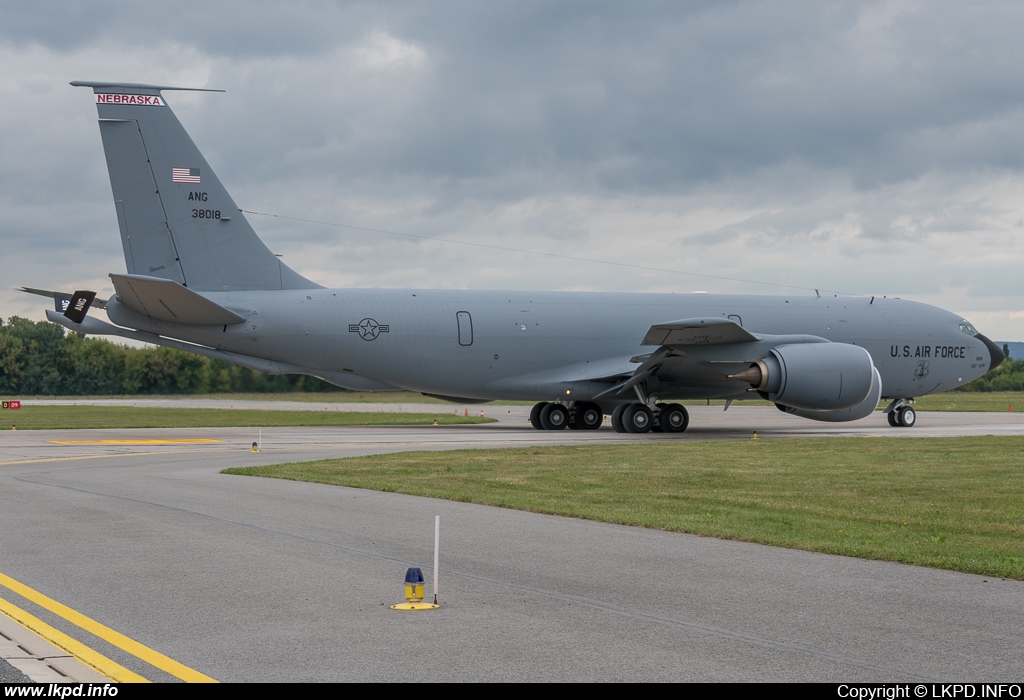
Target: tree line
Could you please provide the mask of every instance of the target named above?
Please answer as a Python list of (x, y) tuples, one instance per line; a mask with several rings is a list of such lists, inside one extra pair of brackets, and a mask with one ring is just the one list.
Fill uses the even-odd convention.
[(6, 323), (0, 317), (0, 396), (57, 395), (200, 394), (230, 392), (318, 392), (342, 390), (316, 378), (303, 375), (268, 375), (222, 361), (164, 347), (132, 347), (70, 332), (56, 324), (11, 317)]
[(1010, 357), (1008, 347), (1005, 343), (1002, 347), (1007, 359), (994, 370), (964, 386), (958, 391), (978, 391), (982, 392), (1001, 391), (1024, 391), (1024, 359), (1014, 359)]
[[(67, 332), (59, 325), (12, 317), (5, 323), (0, 317), (0, 394), (8, 396), (41, 395), (91, 395), (192, 394), (246, 392), (321, 392), (342, 390), (314, 377), (302, 375), (268, 375), (226, 362), (164, 347), (131, 347)], [(1024, 391), (1024, 360), (1008, 359), (995, 370), (963, 387), (959, 391)]]

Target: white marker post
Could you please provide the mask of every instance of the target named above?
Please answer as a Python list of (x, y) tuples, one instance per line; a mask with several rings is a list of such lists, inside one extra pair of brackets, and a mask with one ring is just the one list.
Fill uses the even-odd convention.
[(438, 514), (435, 518), (434, 556), (433, 571), (434, 605), (438, 605), (438, 577), (439, 555), (439, 543), (440, 517)]

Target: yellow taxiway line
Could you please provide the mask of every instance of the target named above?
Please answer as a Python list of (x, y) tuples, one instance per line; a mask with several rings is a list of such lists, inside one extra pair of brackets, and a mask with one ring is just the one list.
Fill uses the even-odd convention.
[(67, 445), (167, 445), (190, 444), (201, 444), (222, 443), (226, 441), (215, 439), (209, 439), (195, 438), (193, 439), (105, 439), (83, 440), (50, 440), (50, 444)]
[[(15, 593), (111, 644), (157, 668), (187, 682), (213, 682), (217, 681), (166, 656), (64, 605), (5, 575), (0, 572), (0, 584)], [(6, 601), (0, 600), (1, 612), (108, 677), (125, 682), (146, 682), (146, 679), (120, 666)]]
[(19, 607), (0, 597), (0, 612), (19, 624), (113, 681), (121, 683), (149, 683), (148, 679), (127, 669), (39, 619)]
[(0, 462), (0, 466), (12, 466), (16, 465), (49, 463), (73, 461), (103, 459), (127, 458), (132, 457), (164, 455), (175, 454), (181, 454), (185, 451), (161, 451), (159, 452), (136, 452), (111, 454), (83, 455), (67, 457), (36, 458), (32, 459), (16, 460)]

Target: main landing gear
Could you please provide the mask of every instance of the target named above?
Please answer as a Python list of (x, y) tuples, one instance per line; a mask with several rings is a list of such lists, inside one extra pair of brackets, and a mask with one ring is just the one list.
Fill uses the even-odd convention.
[(888, 422), (891, 427), (913, 427), (916, 423), (916, 411), (910, 406), (914, 399), (896, 399), (885, 410)]
[(588, 402), (575, 402), (569, 406), (561, 404), (541, 402), (535, 405), (531, 410), (530, 421), (534, 428), (540, 430), (561, 430), (567, 428), (579, 430), (595, 430), (601, 427), (603, 420), (603, 413), (599, 405)]
[(641, 403), (630, 403), (617, 405), (612, 413), (611, 420), (612, 425), (616, 432), (625, 433), (645, 433), (651, 431), (657, 432), (680, 433), (684, 432), (688, 426), (689, 416), (685, 407), (680, 404), (656, 404), (653, 411), (648, 405)]
[[(617, 405), (611, 415), (612, 426), (617, 433), (645, 433), (650, 431), (676, 433), (683, 433), (688, 428), (689, 418), (687, 410), (681, 404), (656, 404), (653, 409), (644, 403), (627, 403)], [(603, 422), (603, 410), (596, 404), (589, 402), (574, 402), (569, 405), (542, 402), (535, 405), (531, 410), (530, 421), (534, 428), (540, 430), (560, 430), (566, 428), (582, 430), (597, 430)]]

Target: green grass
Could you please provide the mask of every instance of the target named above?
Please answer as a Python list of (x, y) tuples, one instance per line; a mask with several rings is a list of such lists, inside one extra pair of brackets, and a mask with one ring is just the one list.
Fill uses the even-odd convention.
[(1007, 412), (1012, 405), (1014, 411), (1024, 411), (1024, 392), (949, 392), (931, 395), (918, 398), (914, 408), (920, 411), (957, 411), (980, 412)]
[(557, 447), (405, 453), (231, 470), (226, 473), (266, 476), (404, 493), (823, 552), (1024, 580), (1024, 441), (1015, 437), (916, 439), (869, 438), (695, 442), (618, 446)]
[(245, 410), (235, 409), (142, 408), (122, 406), (23, 406), (20, 410), (0, 412), (0, 429), (9, 430), (12, 423), (19, 429), (98, 429), (233, 427), (395, 425), (431, 425), (435, 420), (441, 425), (471, 424), (493, 422), (492, 418), (464, 417), (453, 412), (436, 414), (367, 412)]
[(427, 403), (449, 405), (453, 404), (417, 393), (404, 391), (366, 392), (334, 391), (330, 392), (249, 392), (227, 393), (154, 395), (145, 394), (123, 395), (54, 396), (4, 397), (8, 398), (22, 398), (28, 400), (147, 400), (151, 399), (168, 400), (202, 400), (239, 401), (287, 401), (319, 403)]
[[(474, 405), (447, 401), (408, 391), (362, 392), (338, 391), (336, 392), (253, 392), (161, 395), (153, 394), (115, 395), (9, 396), (3, 397), (27, 400), (51, 400), (74, 401), (111, 400), (139, 401), (144, 400), (208, 400), (245, 402), (252, 401), (268, 402), (287, 401), (294, 402), (339, 404), (354, 403), (410, 403), (437, 404), (441, 406), (457, 406)], [(504, 405), (533, 405), (533, 401), (497, 401)]]

